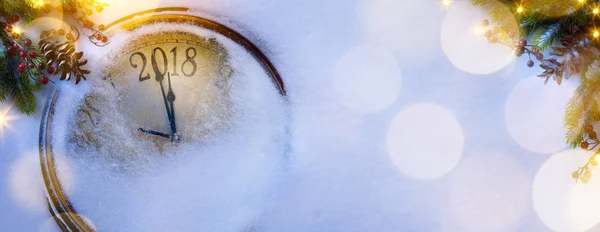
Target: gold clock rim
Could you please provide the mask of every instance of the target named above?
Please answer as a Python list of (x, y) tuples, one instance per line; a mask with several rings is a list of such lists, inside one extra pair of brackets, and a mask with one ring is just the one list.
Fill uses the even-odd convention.
[[(253, 43), (243, 35), (228, 27), (215, 21), (205, 18), (180, 12), (188, 12), (189, 8), (179, 7), (168, 7), (166, 8), (158, 8), (139, 12), (121, 18), (107, 25), (106, 33), (110, 36), (120, 31), (132, 31), (144, 25), (161, 22), (180, 23), (187, 23), (213, 31), (230, 39), (247, 50), (258, 61), (277, 87), (280, 94), (284, 97), (287, 95), (284, 83), (279, 73), (272, 63), (262, 51)], [(40, 126), (39, 143), (40, 162), (42, 175), (44, 181), (48, 208), (55, 221), (62, 231), (95, 231), (77, 211), (73, 207), (60, 184), (56, 173), (51, 141), (51, 122), (54, 115), (55, 105), (60, 95), (60, 90), (56, 90), (49, 98), (44, 109)], [(168, 12), (165, 14), (156, 14), (156, 13)]]

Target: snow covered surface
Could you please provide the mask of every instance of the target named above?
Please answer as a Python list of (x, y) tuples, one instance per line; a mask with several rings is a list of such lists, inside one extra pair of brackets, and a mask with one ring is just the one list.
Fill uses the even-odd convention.
[[(94, 165), (86, 166), (67, 160), (59, 161), (62, 178), (71, 184), (66, 188), (81, 199), (114, 196), (114, 209), (90, 200), (80, 201), (90, 209), (85, 216), (95, 223), (109, 226), (106, 231), (163, 231), (173, 222), (175, 230), (218, 231), (579, 231), (598, 227), (600, 209), (597, 205), (597, 181), (585, 186), (574, 186), (570, 174), (586, 157), (579, 151), (568, 151), (560, 139), (563, 132), (560, 116), (577, 80), (558, 86), (551, 82), (545, 87), (535, 76), (540, 70), (527, 68), (523, 60), (505, 60), (509, 51), (476, 38), (468, 29), (486, 14), (465, 1), (444, 10), (438, 1), (406, 0), (286, 0), (116, 1), (113, 9), (108, 8), (99, 21), (105, 23), (130, 13), (160, 6), (189, 6), (197, 9), (197, 13), (215, 19), (236, 29), (258, 44), (282, 74), (288, 93), (289, 111), (284, 114), (290, 135), (280, 137), (290, 150), (275, 147), (275, 157), (240, 153), (244, 145), (218, 146), (235, 140), (216, 142), (205, 151), (225, 154), (208, 161), (197, 157), (169, 162), (165, 172), (151, 172), (135, 182), (108, 182), (110, 175), (84, 184), (79, 179), (107, 172)], [(22, 116), (13, 121), (0, 140), (0, 224), (3, 231), (53, 231), (57, 229), (46, 208), (39, 172), (37, 144), (41, 108), (51, 91), (48, 87), (40, 96), (40, 110), (33, 117)], [(269, 121), (240, 128), (242, 136), (270, 128), (278, 122)], [(94, 65), (105, 60), (103, 48), (85, 47)], [(225, 179), (200, 179), (195, 169), (203, 162), (214, 162), (206, 175)], [(242, 141), (249, 146), (260, 144), (260, 134), (253, 134), (253, 139)], [(248, 108), (279, 113), (278, 103), (265, 108)], [(141, 188), (145, 192), (134, 200), (125, 197)], [(260, 95), (261, 103), (277, 102), (266, 95)], [(77, 88), (87, 92), (91, 81)], [(60, 83), (59, 88), (70, 88), (71, 83)], [(102, 185), (94, 194), (94, 185)], [(8, 114), (18, 115), (13, 108)]]

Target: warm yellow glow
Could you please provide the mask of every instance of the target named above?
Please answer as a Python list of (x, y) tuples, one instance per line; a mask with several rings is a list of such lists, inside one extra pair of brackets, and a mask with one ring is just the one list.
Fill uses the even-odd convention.
[(11, 110), (9, 109), (13, 106), (8, 106), (10, 107), (4, 108), (5, 109), (0, 108), (0, 139), (4, 137), (4, 128), (11, 128), (9, 122), (18, 118), (15, 116), (9, 116), (8, 113)]
[(578, 0), (579, 3), (584, 3), (586, 1), (584, 0)]
[(598, 8), (594, 8), (596, 9), (593, 9), (593, 14), (596, 14), (600, 13), (600, 10)]
[(21, 34), (22, 32), (21, 28), (17, 26), (15, 26), (14, 28), (13, 26), (12, 33), (18, 34)]
[(600, 155), (594, 155), (594, 160), (597, 162), (595, 163), (600, 163)]
[(39, 7), (43, 7), (45, 5), (45, 1), (43, 0), (38, 0), (36, 3), (36, 5), (39, 9)]
[(472, 29), (474, 33), (474, 34), (479, 35), (483, 35), (485, 32), (484, 26), (483, 28), (481, 25), (475, 25), (475, 27), (474, 25)]
[(452, 3), (452, 1), (450, 0), (442, 0), (442, 4), (446, 7), (449, 7)]
[(598, 38), (600, 36), (600, 32), (596, 30), (596, 31), (593, 32), (593, 36), (594, 38)]
[(521, 6), (520, 5), (517, 9), (518, 14), (519, 13), (522, 13), (524, 10), (525, 9)]

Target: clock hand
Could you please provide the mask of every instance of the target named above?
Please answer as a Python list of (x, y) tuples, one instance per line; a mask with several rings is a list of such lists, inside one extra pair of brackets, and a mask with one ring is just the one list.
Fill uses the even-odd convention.
[(162, 81), (164, 79), (164, 75), (157, 73), (156, 80), (157, 81), (159, 82), (163, 99), (167, 113), (168, 118), (170, 125), (171, 123), (172, 134), (174, 134), (173, 129), (174, 121), (173, 116), (169, 107), (169, 104), (167, 103), (167, 99)]
[(152, 130), (148, 130), (141, 128), (139, 128), (138, 131), (146, 133), (153, 135), (160, 136), (160, 137), (169, 138), (170, 140), (171, 136), (169, 135), (164, 133), (158, 132)]
[(174, 102), (176, 98), (172, 90), (171, 80), (170, 77), (170, 73), (168, 73), (168, 81), (169, 87), (168, 91), (167, 100), (169, 101), (171, 113), (171, 118), (172, 120), (170, 122), (171, 129), (173, 134), (176, 134), (177, 132), (174, 107)]

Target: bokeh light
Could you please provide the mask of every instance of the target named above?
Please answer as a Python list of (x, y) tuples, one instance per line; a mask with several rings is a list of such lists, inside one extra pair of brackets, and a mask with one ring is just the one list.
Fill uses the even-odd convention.
[[(457, 3), (449, 10), (443, 22), (441, 32), (441, 44), (444, 52), (447, 57), (456, 68), (469, 73), (478, 74), (488, 74), (493, 73), (503, 68), (512, 63), (516, 60), (514, 53), (508, 46), (500, 44), (492, 44), (483, 36), (473, 33), (474, 29), (473, 23), (489, 17), (487, 12), (485, 12), (473, 5), (467, 1)], [(518, 28), (516, 21), (505, 6), (498, 6), (498, 7), (507, 9), (506, 14), (511, 16), (507, 27)]]
[(528, 178), (528, 174), (525, 169), (518, 161), (503, 153), (486, 151), (486, 154), (472, 157), (465, 157), (449, 176), (450, 192), (448, 204), (443, 208), (442, 227), (444, 232), (491, 231), (517, 231), (519, 220), (523, 218), (529, 213), (531, 184)]
[(579, 166), (583, 165), (592, 154), (591, 152), (582, 150), (569, 150), (557, 154), (548, 159), (541, 167), (538, 171), (534, 180), (532, 192), (533, 206), (536, 213), (546, 226), (555, 231), (567, 232), (576, 231), (584, 231), (588, 230), (600, 222), (600, 197), (597, 196), (600, 191), (600, 178), (594, 175), (598, 173), (594, 171), (590, 182), (586, 184), (576, 184), (575, 179), (571, 178), (571, 173), (576, 170)]
[(113, 0), (104, 0), (101, 2), (108, 4), (108, 6), (104, 8), (103, 12), (100, 14), (93, 14), (91, 17), (92, 21), (104, 24), (110, 23), (127, 15), (135, 13), (160, 7), (162, 0), (153, 0), (135, 1)]
[(387, 132), (386, 140), (387, 152), (396, 167), (403, 173), (417, 179), (435, 179), (443, 176), (455, 167), (462, 156), (464, 144), (464, 135), (461, 126), (453, 114), (448, 110), (440, 106), (429, 103), (421, 103), (407, 108), (400, 112), (393, 120)]
[(334, 89), (338, 95), (341, 102), (347, 107), (357, 112), (366, 113), (375, 113), (385, 109), (395, 102), (400, 92), (402, 72), (392, 54), (378, 47), (367, 45), (363, 45), (353, 49), (345, 54), (336, 64), (333, 71)]
[[(440, 9), (440, 2), (436, 1), (408, 0), (359, 0), (356, 8), (359, 22), (369, 42), (382, 46), (390, 50), (402, 55), (403, 61), (415, 64), (423, 64), (427, 65), (437, 54), (440, 50), (439, 43), (439, 30), (441, 23), (443, 9)], [(418, 18), (418, 24), (414, 21)]]
[(514, 89), (509, 95), (505, 107), (505, 119), (507, 128), (512, 138), (520, 145), (530, 151), (547, 154), (557, 152), (566, 147), (565, 138), (566, 129), (563, 126), (563, 119), (565, 107), (573, 93), (574, 87), (568, 82), (563, 82), (560, 86), (554, 83), (550, 82), (546, 85), (543, 84), (543, 80), (536, 76), (532, 76), (519, 82)]

